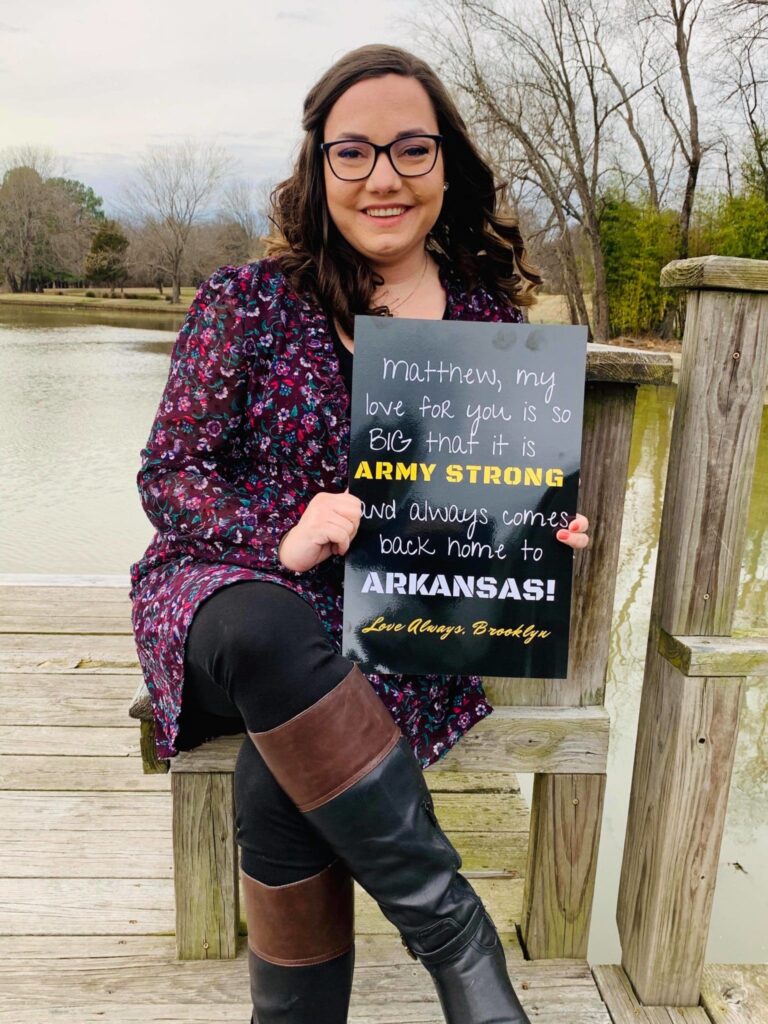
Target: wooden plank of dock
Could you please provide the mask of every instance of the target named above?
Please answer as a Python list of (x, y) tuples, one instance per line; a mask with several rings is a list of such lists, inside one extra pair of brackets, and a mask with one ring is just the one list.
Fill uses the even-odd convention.
[[(233, 960), (177, 961), (174, 930), (170, 776), (142, 774), (138, 725), (126, 712), (140, 678), (130, 625), (127, 581), (75, 581), (46, 578), (46, 586), (30, 586), (18, 576), (0, 581), (0, 1018), (16, 1024), (225, 1024), (245, 1024), (250, 1015), (245, 922), (241, 913), (239, 954)], [(465, 871), (489, 907), (501, 933), (513, 982), (534, 1024), (612, 1024), (586, 960), (525, 961), (516, 936), (528, 839), (528, 812), (513, 774), (442, 772), (429, 778), (440, 820), (463, 857)], [(396, 934), (370, 898), (358, 889), (356, 965), (350, 1024), (441, 1024), (443, 1019), (429, 975), (407, 956)], [(752, 1016), (719, 1018), (716, 1024), (752, 1024)], [(718, 993), (727, 979), (711, 980)]]
[(645, 1007), (640, 1004), (634, 992), (630, 981), (622, 967), (617, 965), (595, 966), (593, 973), (603, 999), (608, 1007), (613, 1024), (712, 1024), (705, 1010), (701, 1006), (686, 1007)]
[(702, 993), (702, 999), (713, 1024), (766, 1024), (768, 1020), (768, 964), (748, 965), (724, 964), (705, 966)]
[(766, 1024), (768, 1020), (768, 965), (709, 964), (704, 967), (700, 1005), (693, 1007), (642, 1007), (637, 999), (630, 981), (622, 967), (616, 965), (596, 966), (592, 970), (602, 996), (609, 1010), (613, 1024)]
[[(162, 1024), (218, 1022), (246, 1024), (251, 1011), (245, 943), (234, 960), (176, 961), (173, 937), (150, 936), (106, 937), (83, 936), (65, 944), (48, 938), (0, 939), (0, 1019), (23, 1024), (93, 1024), (107, 1020), (112, 1024)], [(442, 1024), (443, 1018), (428, 976), (421, 966), (399, 956), (397, 940), (365, 934), (357, 938), (357, 958), (349, 1024)], [(510, 973), (535, 1024), (611, 1024), (586, 964), (558, 961), (542, 966), (521, 960), (511, 941), (507, 947)]]

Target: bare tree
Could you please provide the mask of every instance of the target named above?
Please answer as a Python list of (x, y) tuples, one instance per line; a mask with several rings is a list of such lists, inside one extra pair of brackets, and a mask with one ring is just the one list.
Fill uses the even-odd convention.
[(121, 205), (125, 216), (137, 226), (142, 226), (151, 239), (158, 269), (166, 273), (171, 282), (173, 303), (179, 301), (185, 254), (193, 228), (207, 216), (226, 175), (228, 161), (225, 152), (215, 144), (204, 144), (188, 139), (176, 145), (153, 148), (142, 160), (135, 180), (126, 187)]
[(510, 174), (532, 183), (548, 201), (559, 232), (563, 272), (572, 313), (580, 322), (589, 323), (577, 255), (573, 246), (572, 224), (579, 224), (589, 245), (593, 283), (592, 334), (597, 341), (609, 338), (609, 313), (600, 224), (609, 150), (616, 140), (617, 114), (622, 111), (625, 124), (634, 122), (633, 100), (648, 84), (644, 81), (628, 86), (611, 67), (609, 36), (612, 31), (612, 8), (608, 0), (535, 0), (523, 5), (487, 0), (441, 0), (442, 32), (434, 35), (445, 74), (474, 101), (473, 124), (488, 133), (503, 132), (515, 140), (515, 157), (510, 163)]
[(224, 265), (238, 266), (247, 262), (252, 258), (253, 245), (246, 236), (242, 226), (231, 219), (220, 218), (196, 226), (191, 234), (187, 251), (185, 255), (184, 270), (186, 279), (196, 284), (204, 280), (211, 272), (211, 268)]
[(152, 285), (158, 289), (160, 295), (164, 295), (164, 287), (171, 278), (165, 268), (166, 261), (162, 252), (158, 247), (156, 234), (141, 223), (135, 223), (131, 220), (126, 219), (121, 222), (121, 226), (130, 243), (125, 259), (131, 284)]
[(37, 172), (41, 178), (46, 179), (65, 173), (64, 161), (49, 147), (28, 144), (15, 147), (8, 147), (0, 152), (0, 174), (4, 175), (11, 169), (19, 167), (27, 167)]
[(44, 181), (38, 172), (30, 167), (20, 166), (5, 171), (0, 189), (0, 257), (4, 278), (11, 291), (16, 292), (32, 290), (34, 270), (41, 258), (47, 239), (46, 195), (44, 189)]
[(0, 162), (2, 177), (0, 184), (0, 258), (4, 279), (12, 292), (31, 290), (34, 268), (47, 236), (45, 209), (44, 181), (56, 171), (57, 157), (51, 149), (25, 146), (4, 150)]
[(50, 264), (53, 278), (60, 272), (79, 279), (84, 273), (85, 262), (100, 222), (68, 191), (66, 179), (54, 179), (46, 182), (46, 188), (51, 194), (48, 206), (53, 212), (50, 222)]
[(572, 323), (589, 325), (589, 319), (572, 233), (569, 227), (568, 207), (563, 202), (558, 165), (542, 154), (533, 136), (523, 125), (523, 101), (520, 92), (511, 90), (507, 94), (507, 102), (499, 101), (492, 92), (492, 79), (480, 73), (474, 53), (463, 70), (471, 74), (472, 78), (461, 76), (459, 80), (464, 93), (467, 121), (473, 125), (475, 137), (498, 178), (507, 181), (507, 196), (511, 206), (519, 212), (526, 208), (541, 224), (532, 235), (524, 235), (531, 248), (547, 249), (552, 242)]
[(685, 259), (688, 255), (691, 221), (700, 170), (704, 154), (716, 144), (716, 137), (704, 142), (700, 128), (699, 105), (693, 82), (693, 53), (694, 33), (704, 6), (704, 0), (638, 0), (638, 21), (647, 23), (654, 29), (657, 48), (651, 59), (656, 77), (653, 88), (662, 114), (672, 131), (685, 166), (685, 180), (679, 217), (678, 256)]
[[(663, 72), (651, 67), (655, 41), (653, 31), (634, 19), (634, 2), (615, 8), (608, 32), (595, 39), (595, 47), (602, 61), (601, 70), (610, 81), (618, 99), (616, 109), (640, 158), (640, 169), (636, 173), (627, 159), (627, 145), (621, 140), (614, 169), (619, 179), (627, 183), (627, 194), (632, 193), (632, 185), (643, 179), (650, 204), (655, 210), (660, 210), (673, 170), (676, 144), (657, 129), (655, 111), (648, 112), (649, 88), (656, 86)], [(611, 47), (606, 46), (606, 35), (610, 37)], [(626, 53), (631, 53), (632, 60), (626, 60)]]
[(25, 146), (5, 151), (2, 158), (3, 172), (0, 187), (0, 264), (5, 280), (12, 291), (27, 291), (41, 289), (45, 281), (60, 275), (81, 276), (85, 256), (96, 228), (93, 216), (76, 198), (77, 190), (68, 186), (81, 184), (55, 175), (60, 159), (48, 148)]
[[(220, 216), (224, 222), (235, 226), (239, 229), (241, 240), (246, 249), (246, 257), (255, 258), (259, 238), (263, 235), (266, 225), (266, 217), (263, 211), (263, 186), (258, 185), (254, 186), (241, 178), (231, 182), (224, 193)], [(232, 238), (236, 238), (236, 233), (230, 231)]]
[(765, 113), (768, 106), (768, 0), (724, 0), (714, 14), (718, 30), (718, 45), (715, 49), (724, 104), (729, 104), (734, 99), (738, 101), (743, 121), (748, 133), (750, 151), (746, 166), (750, 186), (761, 193), (768, 201), (768, 118)]

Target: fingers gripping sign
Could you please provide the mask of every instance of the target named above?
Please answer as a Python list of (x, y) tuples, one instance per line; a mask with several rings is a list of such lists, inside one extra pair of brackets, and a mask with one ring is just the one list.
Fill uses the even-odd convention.
[(284, 567), (296, 572), (306, 572), (332, 555), (345, 555), (358, 530), (362, 508), (360, 499), (352, 495), (348, 489), (340, 493), (321, 491), (311, 499), (297, 524), (283, 536), (277, 553)]
[(589, 521), (585, 515), (577, 513), (569, 525), (568, 529), (561, 529), (556, 532), (557, 539), (568, 545), (575, 549), (588, 547), (589, 539), (587, 532), (589, 528)]

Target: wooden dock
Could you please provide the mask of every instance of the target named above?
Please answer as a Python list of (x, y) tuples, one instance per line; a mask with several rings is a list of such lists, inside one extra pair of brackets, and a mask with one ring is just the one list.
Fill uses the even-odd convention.
[[(233, 960), (176, 960), (170, 776), (142, 774), (138, 723), (126, 715), (140, 676), (130, 624), (127, 580), (111, 577), (48, 578), (7, 576), (0, 578), (0, 882), (0, 1021), (16, 1024), (182, 1024), (247, 1024), (250, 1017), (245, 922), (241, 920), (239, 954)], [(504, 939), (511, 976), (531, 1020), (539, 1024), (760, 1024), (768, 1023), (768, 971), (763, 966), (707, 966), (701, 1006), (687, 1009), (641, 1008), (621, 967), (591, 966), (583, 959), (526, 961), (517, 938), (528, 840), (529, 813), (512, 773), (466, 774), (445, 772), (428, 775), (440, 821), (463, 856), (465, 872), (485, 901)], [(441, 1024), (443, 1019), (427, 972), (407, 956), (394, 931), (368, 896), (357, 890), (357, 962), (350, 1024)]]

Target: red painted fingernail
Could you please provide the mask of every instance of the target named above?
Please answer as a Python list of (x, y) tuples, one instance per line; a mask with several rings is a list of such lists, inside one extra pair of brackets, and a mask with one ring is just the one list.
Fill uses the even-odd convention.
[(564, 539), (568, 537), (569, 536), (568, 531), (564, 530), (560, 530), (557, 534), (558, 539)]

